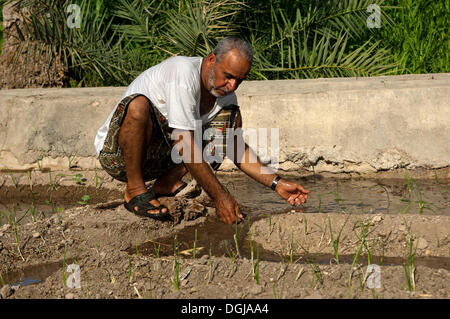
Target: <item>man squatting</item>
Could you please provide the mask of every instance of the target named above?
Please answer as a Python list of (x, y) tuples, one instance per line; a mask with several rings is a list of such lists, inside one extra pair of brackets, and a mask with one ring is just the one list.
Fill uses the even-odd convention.
[[(157, 200), (161, 196), (176, 196), (186, 185), (181, 178), (188, 172), (211, 197), (214, 201), (217, 215), (224, 223), (230, 224), (243, 219), (243, 215), (238, 209), (238, 203), (216, 178), (213, 170), (217, 170), (221, 162), (207, 163), (201, 150), (204, 145), (198, 145), (194, 139), (194, 133), (197, 123), (202, 123), (202, 129), (212, 128), (223, 132), (222, 143), (214, 143), (215, 147), (225, 149), (234, 146), (232, 160), (238, 168), (260, 183), (275, 190), (280, 196), (292, 205), (298, 206), (306, 202), (309, 192), (298, 184), (281, 178), (269, 167), (262, 163), (253, 150), (242, 139), (242, 135), (237, 134), (229, 135), (224, 128), (242, 129), (242, 120), (235, 91), (248, 74), (251, 68), (253, 55), (251, 46), (245, 41), (237, 37), (226, 37), (219, 42), (212, 52), (204, 58), (179, 56), (171, 57), (141, 73), (130, 85), (103, 125), (98, 130), (94, 144), (100, 163), (107, 173), (116, 179), (127, 183), (124, 198), (124, 205), (126, 209), (138, 215), (159, 219), (167, 217), (169, 213), (168, 209)], [(177, 164), (172, 160), (172, 149), (176, 150), (183, 161)], [(156, 179), (152, 188), (147, 189), (145, 182)], [(194, 154), (202, 154), (200, 159), (195, 160)], [(242, 150), (236, 150), (239, 143), (244, 146)]]

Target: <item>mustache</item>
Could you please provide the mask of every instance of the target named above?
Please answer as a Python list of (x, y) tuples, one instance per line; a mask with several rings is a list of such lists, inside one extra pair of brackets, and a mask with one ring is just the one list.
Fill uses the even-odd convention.
[(214, 90), (217, 90), (218, 89), (225, 92), (226, 93), (231, 93), (231, 90), (227, 89), (226, 86), (226, 85), (219, 87), (214, 87)]

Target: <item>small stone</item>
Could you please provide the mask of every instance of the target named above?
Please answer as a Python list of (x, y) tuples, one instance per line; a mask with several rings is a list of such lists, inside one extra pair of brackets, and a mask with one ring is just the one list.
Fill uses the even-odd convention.
[(417, 242), (417, 249), (426, 249), (428, 247), (428, 243), (424, 238), (420, 237)]
[(204, 264), (203, 265), (207, 264), (209, 256), (208, 255), (204, 255), (202, 256), (201, 256), (199, 260), (200, 264)]
[(16, 285), (11, 286), (11, 289), (14, 291), (12, 292), (16, 292), (21, 286), (20, 284), (16, 284)]
[(255, 285), (249, 289), (248, 292), (253, 295), (257, 295), (261, 293), (262, 293), (263, 289), (263, 287), (259, 285)]
[(40, 233), (36, 231), (32, 233), (32, 237), (34, 238), (38, 238), (40, 235), (38, 234)]
[(190, 293), (192, 293), (190, 294), (194, 293), (198, 291), (195, 287), (194, 287), (190, 289), (189, 292)]
[(12, 288), (8, 285), (6, 285), (2, 287), (0, 291), (0, 295), (2, 299), (5, 299), (11, 296), (14, 292)]
[(440, 275), (444, 275), (444, 276), (448, 274), (448, 271), (442, 268), (441, 267), (438, 271), (438, 272)]
[(74, 299), (75, 297), (73, 293), (69, 293), (65, 295), (65, 299)]
[(187, 266), (183, 272), (182, 272), (180, 276), (181, 280), (182, 280), (186, 279), (189, 275), (192, 269), (191, 267)]
[(139, 260), (136, 264), (137, 268), (138, 267), (146, 266), (148, 263), (148, 261), (146, 260)]
[(373, 222), (371, 223), (377, 223), (383, 220), (383, 217), (381, 215), (377, 215), (373, 217), (371, 221)]

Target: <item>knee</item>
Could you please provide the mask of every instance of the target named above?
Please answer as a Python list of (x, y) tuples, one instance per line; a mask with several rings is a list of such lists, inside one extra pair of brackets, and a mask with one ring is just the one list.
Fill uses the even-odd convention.
[(143, 96), (139, 96), (134, 99), (130, 103), (128, 107), (126, 117), (130, 118), (132, 120), (141, 122), (150, 120), (150, 106), (148, 100)]

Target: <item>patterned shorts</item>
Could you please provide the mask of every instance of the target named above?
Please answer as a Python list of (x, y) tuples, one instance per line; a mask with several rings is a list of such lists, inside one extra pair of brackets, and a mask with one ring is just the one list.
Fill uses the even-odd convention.
[[(146, 151), (145, 158), (143, 162), (143, 180), (147, 181), (158, 178), (176, 165), (172, 160), (171, 155), (173, 144), (171, 137), (173, 129), (168, 126), (168, 121), (151, 102), (147, 99), (150, 106), (150, 112), (153, 124), (151, 141)], [(134, 94), (124, 98), (119, 104), (111, 120), (103, 148), (99, 156), (99, 160), (104, 170), (114, 178), (120, 181), (127, 182), (125, 163), (118, 141), (120, 128), (126, 115), (129, 104), (132, 100), (143, 94)], [(228, 136), (226, 128), (236, 128), (236, 119), (240, 111), (238, 105), (230, 105), (225, 107), (215, 116), (213, 120), (203, 127), (203, 131), (208, 130), (207, 138), (203, 140), (203, 148), (209, 153), (213, 159), (213, 155), (224, 156), (226, 152)], [(212, 168), (216, 170), (220, 167), (221, 161), (214, 161), (209, 161)]]

